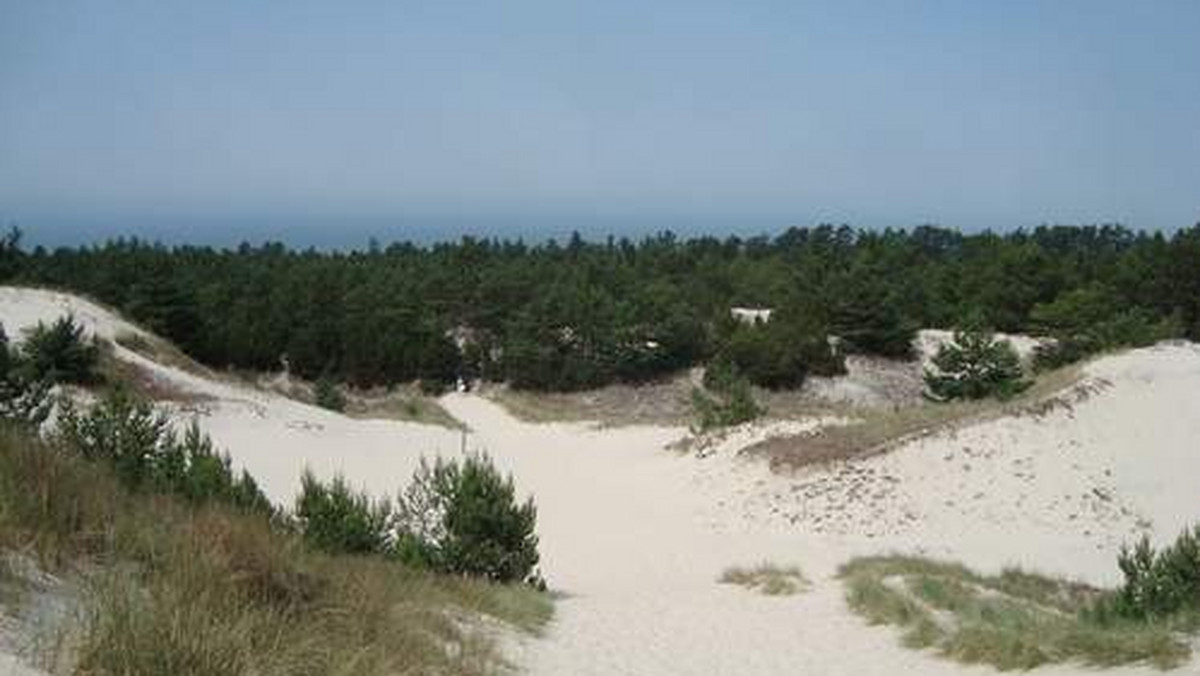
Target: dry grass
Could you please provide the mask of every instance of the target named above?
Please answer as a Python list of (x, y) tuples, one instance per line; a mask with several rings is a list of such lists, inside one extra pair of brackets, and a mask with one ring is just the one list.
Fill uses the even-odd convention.
[(414, 385), (395, 386), (389, 390), (384, 388), (377, 388), (369, 390), (351, 390), (346, 393), (346, 407), (344, 413), (348, 416), (361, 419), (380, 419), (406, 421), (439, 426), (451, 429), (465, 429), (463, 423), (455, 418), (438, 402), (437, 398), (421, 393), (418, 387)]
[[(517, 418), (530, 422), (594, 422), (604, 426), (657, 425), (687, 427), (695, 421), (696, 415), (692, 400), (692, 390), (703, 380), (703, 369), (698, 368), (659, 381), (638, 385), (612, 385), (582, 392), (550, 393), (514, 390), (506, 386), (488, 385), (482, 390), (483, 394), (498, 402)], [(824, 416), (843, 416), (855, 414), (872, 406), (829, 398), (829, 385), (840, 379), (813, 378), (806, 388), (774, 391), (753, 387), (753, 398), (766, 408), (765, 420), (791, 420)], [(868, 385), (883, 401), (912, 402), (913, 379), (920, 381), (919, 373), (911, 363), (853, 356), (854, 366), (851, 371), (856, 383)]]
[(717, 580), (722, 583), (741, 586), (770, 596), (791, 595), (810, 589), (810, 583), (797, 566), (782, 567), (774, 564), (764, 562), (752, 567), (731, 567), (725, 570)]
[(775, 437), (745, 449), (744, 453), (757, 455), (768, 458), (773, 469), (788, 470), (805, 466), (868, 456), (888, 451), (900, 444), (947, 430), (1007, 416), (1033, 415), (1041, 416), (1057, 408), (1068, 407), (1095, 392), (1095, 384), (1081, 383), (1083, 365), (1075, 365), (1041, 375), (1030, 388), (1008, 401), (987, 400), (940, 403), (925, 402), (912, 406), (889, 409), (879, 408), (863, 408), (852, 412), (843, 410), (842, 414), (856, 416), (858, 423), (821, 429), (818, 433), (799, 437)]
[[(702, 381), (702, 369), (698, 368), (689, 373), (681, 373), (660, 381), (638, 385), (613, 385), (583, 392), (549, 393), (514, 390), (505, 386), (487, 385), (482, 392), (505, 407), (515, 417), (530, 422), (594, 422), (606, 426), (645, 425), (690, 426), (697, 416), (692, 401), (692, 389)], [(815, 378), (801, 390), (772, 391), (753, 387), (754, 400), (766, 408), (765, 420), (791, 420), (823, 416), (847, 416), (873, 406), (829, 398), (829, 385), (839, 379)], [(883, 401), (912, 402), (913, 379), (920, 380), (912, 364), (890, 360), (853, 357), (855, 366), (852, 372), (856, 383), (868, 385)]]
[[(438, 402), (437, 398), (423, 393), (417, 385), (412, 383), (392, 386), (360, 389), (337, 386), (345, 399), (344, 415), (359, 419), (378, 419), (404, 421), (439, 426), (454, 430), (464, 429), (463, 423), (455, 418)], [(280, 395), (297, 401), (316, 406), (315, 385), (311, 382), (285, 373), (267, 374), (243, 371), (236, 374), (243, 384)]]
[(981, 576), (959, 565), (911, 557), (889, 556), (857, 559), (842, 567), (840, 576), (846, 584), (848, 605), (871, 623), (895, 625), (902, 631), (901, 641), (911, 648), (930, 649), (960, 662), (988, 664), (1002, 670), (1029, 669), (1045, 664), (1075, 661), (1095, 666), (1111, 666), (1147, 662), (1165, 670), (1186, 663), (1191, 652), (1186, 640), (1162, 625), (1129, 622), (1101, 624), (1088, 618), (1087, 609), (1104, 592), (1076, 583), (1010, 569), (998, 576)]
[(488, 674), (505, 669), (495, 636), (497, 626), (537, 632), (552, 611), (549, 597), (524, 587), (504, 587), (428, 574), (376, 557), (330, 556), (308, 550), (299, 538), (262, 518), (216, 507), (193, 509), (164, 496), (130, 495), (100, 466), (89, 464), (13, 432), (0, 430), (0, 549), (29, 551), (46, 568), (79, 581), (81, 618), (72, 649), (78, 672), (93, 675), (221, 674), (267, 676), (275, 674)]
[(116, 344), (159, 364), (210, 379), (216, 379), (216, 374), (190, 357), (170, 342), (153, 334), (128, 331), (118, 333), (115, 337)]
[(639, 385), (612, 385), (582, 392), (549, 393), (514, 390), (505, 386), (487, 385), (480, 392), (500, 404), (518, 419), (535, 423), (558, 422), (593, 422), (605, 426), (650, 425), (686, 426), (692, 422), (694, 415), (691, 398), (692, 382), (688, 375), (682, 374), (665, 380)]
[(118, 358), (114, 353), (110, 343), (102, 342), (102, 347), (98, 370), (105, 383), (118, 383), (147, 400), (194, 404), (212, 400), (211, 396), (184, 389), (167, 379), (160, 377), (135, 363)]

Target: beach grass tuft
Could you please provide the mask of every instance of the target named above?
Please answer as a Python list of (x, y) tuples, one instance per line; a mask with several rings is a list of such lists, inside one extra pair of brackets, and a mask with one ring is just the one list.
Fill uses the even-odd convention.
[(751, 567), (731, 567), (725, 570), (717, 580), (722, 583), (741, 586), (769, 596), (780, 596), (791, 595), (808, 590), (810, 583), (797, 566), (780, 566), (764, 562)]

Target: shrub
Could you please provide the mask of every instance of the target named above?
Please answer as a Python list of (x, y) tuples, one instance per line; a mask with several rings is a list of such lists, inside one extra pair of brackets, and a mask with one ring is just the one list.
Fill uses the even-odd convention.
[(725, 359), (717, 358), (711, 362), (705, 370), (703, 382), (706, 389), (693, 388), (691, 395), (693, 408), (696, 416), (695, 431), (702, 432), (718, 428), (738, 425), (756, 419), (765, 413), (765, 409), (758, 404), (753, 397), (749, 381), (741, 375), (737, 367)]
[(70, 399), (62, 399), (56, 431), (57, 439), (63, 448), (90, 461), (101, 462), (111, 467), (120, 481), (130, 488), (176, 495), (194, 504), (216, 502), (273, 516), (275, 509), (248, 473), (234, 474), (229, 457), (216, 451), (211, 441), (194, 422), (181, 439), (173, 433), (168, 418), (148, 403), (137, 399), (123, 390), (113, 390), (87, 411), (80, 411)]
[(933, 359), (934, 369), (926, 369), (925, 380), (931, 397), (938, 400), (967, 399), (980, 399), (988, 397), (1008, 398), (1018, 393), (1030, 385), (1024, 378), (1018, 355), (1007, 341), (996, 340), (991, 333), (978, 328), (967, 328), (956, 331), (952, 342), (943, 345)]
[(331, 553), (362, 554), (384, 553), (388, 549), (390, 508), (386, 502), (375, 502), (365, 493), (352, 490), (342, 476), (337, 476), (328, 484), (321, 482), (307, 469), (302, 476), (302, 490), (296, 501), (295, 516), (306, 541), (316, 549)]
[(194, 420), (180, 440), (171, 434), (163, 439), (159, 451), (155, 457), (152, 486), (160, 492), (177, 495), (194, 504), (218, 502), (246, 510), (271, 515), (275, 513), (274, 507), (262, 492), (251, 475), (244, 470), (238, 475), (233, 471), (230, 456), (216, 451), (210, 438), (201, 431)]
[(346, 405), (346, 401), (345, 397), (334, 382), (326, 376), (323, 376), (316, 381), (314, 388), (314, 396), (316, 405), (326, 409), (338, 412), (344, 411)]
[(20, 352), (11, 348), (6, 334), (0, 325), (0, 420), (36, 428), (47, 418), (52, 408), (49, 382), (30, 379), (28, 370), (23, 367), (23, 360)]
[(800, 387), (809, 375), (837, 375), (845, 372), (844, 357), (830, 342), (824, 325), (785, 309), (773, 315), (770, 321), (751, 325), (737, 324), (726, 338), (714, 361), (724, 361), (736, 367), (737, 371), (755, 385), (771, 389), (791, 389)]
[(500, 582), (533, 581), (534, 569), (538, 561), (536, 527), (536, 508), (531, 498), (518, 505), (511, 476), (503, 477), (487, 455), (475, 453), (461, 462), (438, 459), (432, 464), (423, 460), (406, 490), (398, 497), (395, 523), (398, 536), (397, 553), (407, 562), (447, 573), (477, 576)]
[(1124, 577), (1124, 583), (1116, 593), (1107, 597), (1097, 606), (1096, 611), (1101, 618), (1118, 617), (1139, 620), (1161, 620), (1181, 617), (1192, 624), (1200, 624), (1200, 524), (1180, 534), (1174, 543), (1156, 552), (1145, 536), (1132, 548), (1124, 547), (1118, 557), (1118, 564)]
[(99, 357), (99, 347), (97, 339), (87, 340), (84, 329), (71, 315), (64, 315), (48, 327), (40, 321), (28, 334), (22, 346), (26, 367), (32, 380), (42, 380), (54, 383), (68, 383), (89, 384), (96, 380), (95, 370)]
[(739, 425), (754, 420), (765, 413), (765, 409), (755, 401), (747, 383), (743, 379), (724, 394), (715, 396), (699, 388), (692, 388), (692, 404), (696, 416), (695, 431), (700, 432)]
[(113, 467), (118, 478), (129, 487), (140, 488), (147, 484), (154, 474), (157, 457), (164, 452), (164, 441), (170, 434), (170, 423), (166, 416), (158, 412), (147, 402), (138, 400), (126, 391), (117, 389), (110, 392), (95, 405), (82, 412), (70, 398), (62, 398), (57, 433), (63, 446), (90, 461), (103, 462)]

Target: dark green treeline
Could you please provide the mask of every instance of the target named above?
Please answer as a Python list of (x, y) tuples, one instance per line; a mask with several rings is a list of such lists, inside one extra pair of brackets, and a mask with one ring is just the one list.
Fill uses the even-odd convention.
[[(297, 251), (275, 242), (229, 250), (120, 240), (93, 247), (24, 250), (15, 235), (0, 243), (0, 281), (55, 286), (88, 294), (126, 313), (209, 365), (263, 370), (278, 369), (284, 356), (295, 373), (311, 378), (324, 375), (364, 386), (421, 380), (436, 387), (461, 375), (509, 381), (523, 388), (567, 390), (655, 378), (710, 359), (726, 359), (761, 384), (791, 387), (809, 373), (837, 372), (841, 350), (903, 357), (916, 327), (950, 327), (966, 315), (980, 316), (997, 331), (1035, 331), (1047, 307), (1072, 307), (1071, 298), (1087, 296), (1091, 313), (1133, 311), (1157, 321), (1170, 319), (1187, 337), (1200, 337), (1200, 225), (1169, 235), (1132, 231), (1118, 226), (1046, 227), (1003, 234), (967, 234), (935, 227), (879, 231), (827, 226), (789, 230), (776, 237), (678, 239), (669, 232), (637, 241), (527, 243), (470, 239), (424, 247), (405, 243), (348, 253)], [(741, 326), (729, 319), (730, 306), (769, 307), (777, 313), (762, 327)], [(842, 336), (841, 348), (826, 348), (825, 335)]]

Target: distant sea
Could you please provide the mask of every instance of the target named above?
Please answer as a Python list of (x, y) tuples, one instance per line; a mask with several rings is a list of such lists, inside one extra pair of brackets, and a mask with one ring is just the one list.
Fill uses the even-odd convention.
[(493, 219), (481, 218), (435, 219), (342, 218), (168, 217), (140, 216), (121, 218), (45, 218), (0, 220), (6, 230), (14, 224), (24, 231), (23, 245), (27, 248), (40, 245), (48, 248), (97, 244), (123, 236), (169, 245), (186, 244), (233, 248), (242, 243), (282, 242), (292, 248), (330, 250), (366, 249), (373, 240), (383, 246), (396, 242), (410, 242), (420, 245), (459, 240), (465, 236), (481, 239), (495, 238), (539, 243), (554, 239), (564, 243), (576, 231), (589, 241), (604, 241), (610, 236), (635, 240), (669, 230), (682, 238), (709, 234), (719, 237), (779, 234), (793, 224), (783, 219), (756, 219), (745, 222), (722, 219), (656, 218), (616, 219), (583, 216), (549, 220)]

